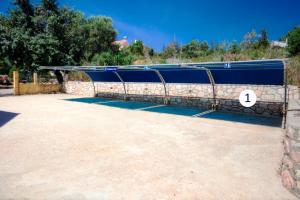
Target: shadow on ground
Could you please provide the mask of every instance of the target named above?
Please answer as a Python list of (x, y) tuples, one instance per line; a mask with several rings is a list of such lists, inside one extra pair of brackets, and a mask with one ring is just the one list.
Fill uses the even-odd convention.
[(0, 111), (0, 127), (1, 127), (11, 120), (19, 114), (20, 113), (15, 113), (3, 111)]

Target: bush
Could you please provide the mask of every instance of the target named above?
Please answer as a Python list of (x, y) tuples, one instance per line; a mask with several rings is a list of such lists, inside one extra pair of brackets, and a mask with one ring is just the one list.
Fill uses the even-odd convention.
[(295, 85), (299, 87), (300, 87), (300, 55), (295, 57), (294, 57), (289, 60), (289, 63), (287, 72), (288, 84)]
[(288, 50), (291, 55), (296, 55), (300, 53), (300, 27), (295, 27), (294, 29), (289, 32), (287, 36), (288, 44)]
[(133, 63), (134, 58), (127, 49), (124, 49), (115, 53), (111, 51), (109, 51), (94, 55), (92, 59), (92, 64), (101, 66), (105, 66), (122, 65), (129, 65)]
[(13, 77), (13, 71), (18, 71), (17, 67), (14, 65), (10, 68), (9, 73), (9, 77), (12, 81)]
[(82, 81), (87, 82), (91, 81), (91, 80), (87, 74), (83, 72), (81, 72), (71, 71), (68, 75), (68, 80), (71, 81)]
[(97, 54), (93, 56), (92, 60), (92, 64), (103, 66), (109, 66), (114, 64), (113, 57), (112, 53), (110, 52), (102, 52), (104, 53)]
[(129, 46), (130, 51), (133, 55), (140, 56), (144, 56), (144, 51), (143, 53), (144, 47), (143, 42), (139, 40), (136, 41), (132, 44)]

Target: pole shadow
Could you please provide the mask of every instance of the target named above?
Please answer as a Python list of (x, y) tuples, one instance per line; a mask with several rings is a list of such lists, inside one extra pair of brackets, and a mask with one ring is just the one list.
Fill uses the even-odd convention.
[(20, 113), (16, 113), (3, 111), (0, 110), (0, 127), (1, 127), (3, 126), (19, 114)]

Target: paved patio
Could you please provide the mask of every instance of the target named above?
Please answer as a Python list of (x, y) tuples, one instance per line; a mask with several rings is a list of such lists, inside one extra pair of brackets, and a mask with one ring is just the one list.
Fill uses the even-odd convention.
[(13, 94), (13, 89), (12, 88), (4, 87), (0, 87), (0, 97), (4, 96), (8, 96)]
[(7, 120), (0, 129), (0, 199), (37, 199), (95, 200), (108, 199), (170, 199), (239, 200), (292, 200), (296, 198), (282, 187), (278, 173), (282, 156), (282, 132), (280, 128), (221, 121), (116, 108), (99, 105), (67, 101), (63, 100), (74, 96), (60, 94), (58, 95), (37, 95), (13, 97), (0, 97), (0, 111), (17, 114), (12, 118)]

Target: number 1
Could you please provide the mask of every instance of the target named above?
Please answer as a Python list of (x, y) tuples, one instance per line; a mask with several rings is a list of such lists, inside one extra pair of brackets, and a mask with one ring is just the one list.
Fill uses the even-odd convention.
[(248, 93), (244, 96), (247, 96), (247, 98), (246, 102), (250, 102), (249, 98), (249, 94)]

